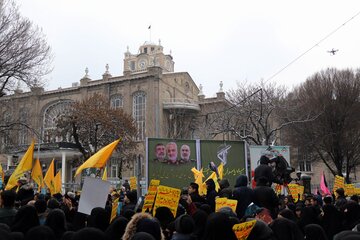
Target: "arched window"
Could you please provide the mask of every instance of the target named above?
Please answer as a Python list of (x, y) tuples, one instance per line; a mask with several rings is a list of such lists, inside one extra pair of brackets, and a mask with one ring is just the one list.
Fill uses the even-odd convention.
[(136, 123), (137, 128), (138, 130), (138, 134), (136, 138), (136, 140), (143, 140), (145, 137), (145, 123), (146, 117), (145, 119), (146, 113), (146, 95), (144, 92), (140, 91), (133, 94), (133, 117)]
[(57, 135), (56, 132), (56, 128), (57, 120), (62, 116), (69, 111), (73, 101), (69, 100), (63, 100), (58, 102), (57, 102), (50, 105), (44, 110), (43, 119), (43, 134), (42, 134), (44, 143), (45, 142), (54, 142), (63, 141), (66, 139), (62, 139), (62, 137)]
[(115, 95), (113, 96), (112, 96), (110, 100), (110, 105), (111, 103), (110, 107), (114, 109), (118, 109), (123, 107), (123, 99), (121, 95)]

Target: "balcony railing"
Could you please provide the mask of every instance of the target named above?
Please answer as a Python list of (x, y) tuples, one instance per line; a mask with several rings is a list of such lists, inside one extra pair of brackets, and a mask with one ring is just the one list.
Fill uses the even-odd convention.
[(180, 99), (173, 98), (169, 99), (164, 99), (163, 102), (163, 109), (168, 109), (166, 110), (175, 109), (181, 109), (193, 111), (200, 111), (200, 106), (198, 102), (190, 99)]

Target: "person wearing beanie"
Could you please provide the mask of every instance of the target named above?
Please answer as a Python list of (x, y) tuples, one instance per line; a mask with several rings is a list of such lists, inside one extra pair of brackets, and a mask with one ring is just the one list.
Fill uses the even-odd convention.
[(136, 213), (127, 225), (122, 240), (131, 240), (136, 233), (139, 232), (145, 232), (151, 234), (155, 239), (156, 240), (165, 240), (165, 237), (161, 229), (160, 223), (158, 222), (156, 218), (152, 217), (150, 214), (146, 213)]
[(128, 220), (124, 217), (120, 217), (122, 216), (118, 217), (114, 220), (112, 222), (106, 230), (105, 233), (108, 238), (108, 240), (120, 240), (122, 237), (125, 231), (126, 225), (128, 224)]
[(217, 212), (210, 214), (205, 224), (205, 228), (202, 240), (217, 240), (221, 239), (232, 240), (237, 240), (236, 236), (232, 229), (232, 224), (229, 218), (226, 214), (218, 212)]
[(40, 240), (38, 239), (45, 240), (52, 240), (56, 239), (53, 231), (50, 227), (46, 226), (38, 226), (30, 229), (26, 234), (24, 239), (27, 240)]
[(71, 240), (107, 240), (107, 238), (104, 232), (96, 228), (91, 227), (87, 227), (78, 231), (73, 234)]
[(176, 231), (171, 239), (174, 240), (196, 240), (196, 236), (193, 234), (195, 230), (195, 223), (193, 219), (189, 215), (185, 214), (180, 216), (175, 220), (175, 231)]
[(88, 216), (87, 226), (97, 228), (104, 232), (107, 228), (109, 225), (110, 217), (110, 213), (105, 210), (106, 209), (99, 207), (95, 207), (97, 208), (93, 208), (89, 217)]

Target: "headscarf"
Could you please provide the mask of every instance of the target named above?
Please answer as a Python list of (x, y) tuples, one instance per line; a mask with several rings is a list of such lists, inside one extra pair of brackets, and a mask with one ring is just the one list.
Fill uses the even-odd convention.
[(328, 239), (323, 228), (320, 225), (316, 224), (310, 224), (304, 227), (304, 233), (306, 240), (328, 240)]
[(38, 226), (31, 228), (26, 234), (24, 240), (40, 240), (38, 239), (45, 240), (51, 240), (55, 239), (55, 235), (53, 231), (50, 227), (46, 226)]
[(217, 212), (210, 214), (206, 222), (205, 227), (203, 238), (203, 240), (216, 240), (220, 239), (233, 240), (237, 240), (235, 233), (232, 230), (232, 225), (229, 218), (226, 214)]
[(105, 233), (109, 239), (110, 240), (120, 240), (122, 237), (125, 231), (126, 226), (128, 222), (128, 220), (124, 217), (119, 217), (115, 219), (106, 230)]
[(269, 226), (272, 230), (274, 232), (274, 236), (279, 240), (304, 240), (303, 235), (297, 224), (285, 218), (278, 218), (269, 224)]
[(34, 206), (27, 205), (23, 205), (18, 211), (15, 215), (13, 223), (10, 229), (14, 232), (21, 232), (24, 234), (26, 234), (28, 230), (34, 227), (39, 225), (39, 220)]
[(67, 229), (66, 226), (66, 222), (65, 215), (63, 211), (59, 209), (55, 209), (51, 211), (50, 212), (45, 221), (45, 225), (51, 228), (54, 233), (56, 237), (56, 239), (61, 239), (63, 234), (65, 233)]
[(104, 232), (107, 228), (109, 226), (110, 216), (110, 215), (104, 208), (98, 207), (94, 208), (93, 208), (89, 217), (88, 218), (88, 227), (92, 227), (97, 228)]

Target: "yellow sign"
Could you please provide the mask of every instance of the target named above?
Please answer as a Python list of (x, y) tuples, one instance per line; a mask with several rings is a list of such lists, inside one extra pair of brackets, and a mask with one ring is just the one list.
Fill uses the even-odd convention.
[(355, 194), (355, 184), (344, 184), (344, 187), (345, 195), (350, 196), (351, 196)]
[(137, 179), (134, 175), (134, 177), (130, 177), (130, 189), (132, 190), (136, 190), (137, 188)]
[(216, 205), (215, 207), (215, 211), (217, 212), (223, 207), (230, 207), (234, 213), (235, 211), (236, 213), (237, 200), (235, 200), (224, 198), (217, 198), (215, 201)]
[(146, 212), (148, 210), (150, 213), (152, 210), (155, 199), (155, 196), (157, 192), (158, 185), (160, 184), (160, 180), (154, 180), (154, 179), (150, 181), (150, 186), (149, 186), (147, 195), (145, 197), (143, 206), (142, 211), (142, 212)]
[(162, 206), (167, 207), (170, 209), (174, 216), (175, 218), (180, 196), (181, 190), (179, 189), (169, 187), (165, 186), (159, 186), (158, 189), (154, 206), (154, 213), (155, 213), (157, 208)]
[(345, 186), (344, 181), (344, 177), (343, 177), (336, 175), (334, 179), (334, 186), (333, 190), (335, 193), (336, 189), (340, 188), (344, 188)]
[(251, 221), (238, 224), (236, 224), (233, 226), (233, 230), (238, 240), (246, 240), (247, 238), (250, 234), (256, 222), (256, 220), (253, 220)]
[(115, 219), (117, 215), (117, 211), (119, 200), (119, 198), (117, 198), (113, 200), (111, 213), (110, 222), (110, 223)]

